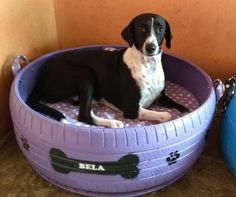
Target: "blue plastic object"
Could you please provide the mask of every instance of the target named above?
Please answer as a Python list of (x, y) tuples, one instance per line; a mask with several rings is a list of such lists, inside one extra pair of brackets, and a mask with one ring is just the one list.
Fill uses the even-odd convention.
[(223, 106), (223, 111), (224, 113), (222, 117), (221, 124), (221, 145), (225, 160), (235, 177), (236, 175), (236, 96), (235, 92), (236, 84), (236, 78), (232, 77), (226, 82), (226, 94)]

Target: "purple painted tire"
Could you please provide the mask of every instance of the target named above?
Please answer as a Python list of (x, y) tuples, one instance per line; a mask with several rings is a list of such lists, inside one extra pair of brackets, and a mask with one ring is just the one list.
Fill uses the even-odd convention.
[(30, 63), (20, 71), (13, 82), (10, 97), (10, 107), (16, 138), (22, 151), (32, 166), (42, 177), (58, 186), (71, 191), (91, 196), (131, 196), (143, 194), (166, 186), (178, 179), (186, 173), (196, 161), (204, 148), (206, 139), (215, 110), (218, 95), (223, 92), (219, 84), (215, 92), (212, 82), (207, 74), (199, 68), (179, 58), (167, 54), (163, 54), (163, 64), (167, 79), (172, 82), (178, 84), (191, 91), (200, 103), (200, 107), (196, 110), (180, 118), (165, 123), (148, 126), (118, 129), (98, 128), (90, 128), (72, 125), (67, 125), (48, 118), (30, 109), (24, 102), (31, 91), (35, 83), (42, 64), (50, 57), (76, 50), (98, 50), (105, 46), (91, 46), (54, 52), (41, 57)]

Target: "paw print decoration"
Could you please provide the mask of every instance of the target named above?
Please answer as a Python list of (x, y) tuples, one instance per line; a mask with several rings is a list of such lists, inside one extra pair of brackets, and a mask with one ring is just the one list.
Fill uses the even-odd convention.
[(180, 157), (180, 153), (176, 150), (175, 152), (171, 152), (167, 158), (166, 159), (166, 160), (169, 166), (170, 165), (177, 163), (177, 159)]
[(23, 146), (27, 151), (29, 150), (29, 146), (28, 142), (26, 138), (22, 136), (21, 139)]

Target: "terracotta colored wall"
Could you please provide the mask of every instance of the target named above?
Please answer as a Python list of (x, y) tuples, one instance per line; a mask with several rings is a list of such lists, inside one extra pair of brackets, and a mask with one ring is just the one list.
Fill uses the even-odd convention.
[(170, 52), (183, 57), (197, 64), (203, 68), (214, 78), (220, 78), (224, 79), (229, 76), (236, 74), (236, 11), (235, 13), (236, 4), (236, 0), (229, 0), (225, 1), (219, 0), (205, 0), (203, 1), (197, 0), (116, 0), (55, 0), (56, 14), (58, 33), (58, 39), (61, 48), (64, 48), (81, 45), (107, 43), (124, 43), (120, 36), (121, 29), (136, 15), (145, 12), (151, 12), (158, 13), (168, 19), (172, 28), (173, 36), (173, 43)]
[(42, 0), (38, 1), (32, 0), (1, 0), (0, 7), (0, 39), (1, 37), (0, 46), (0, 115), (0, 141), (6, 134), (9, 130), (10, 125), (10, 119), (8, 103), (8, 99), (10, 87), (13, 78), (11, 71), (10, 62), (11, 58), (15, 57), (19, 54), (24, 54), (29, 57), (33, 58), (49, 51), (54, 50), (58, 48), (57, 41), (55, 18), (54, 5), (53, 0)]

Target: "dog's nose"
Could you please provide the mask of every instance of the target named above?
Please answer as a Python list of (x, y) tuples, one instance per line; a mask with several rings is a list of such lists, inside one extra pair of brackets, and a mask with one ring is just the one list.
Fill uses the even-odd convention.
[(145, 47), (146, 52), (148, 52), (150, 54), (154, 53), (156, 49), (156, 45), (153, 43), (147, 43)]

